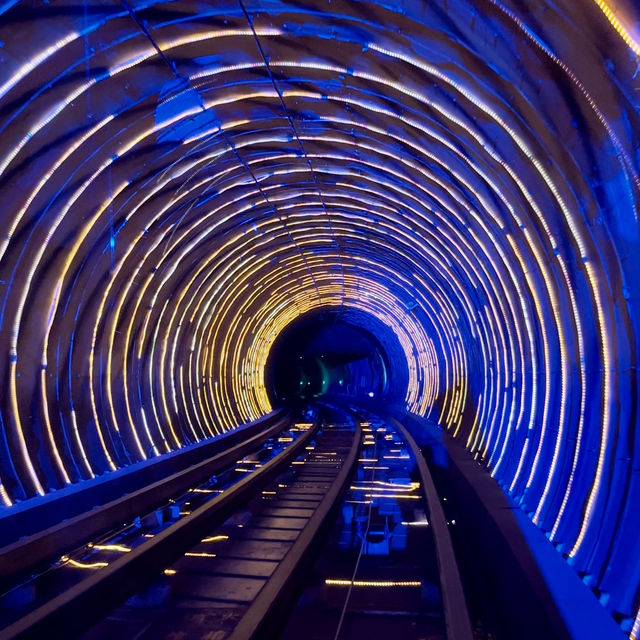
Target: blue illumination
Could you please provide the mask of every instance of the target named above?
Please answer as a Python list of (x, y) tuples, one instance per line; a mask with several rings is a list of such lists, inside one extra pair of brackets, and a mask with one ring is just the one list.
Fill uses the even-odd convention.
[(246, 20), (239, 8), (217, 2), (178, 8), (178, 3), (132, 2), (132, 12), (87, 1), (77, 14), (45, 4), (35, 20), (29, 4), (10, 1), (1, 4), (0, 157), (0, 344), (4, 350), (0, 407), (0, 509), (112, 472), (217, 435), (268, 412), (275, 403), (266, 371), (268, 352), (287, 329), (308, 313), (335, 313), (343, 323), (373, 335), (368, 345), (318, 329), (316, 348), (292, 356), (286, 398), (334, 393), (368, 398), (422, 415), (464, 445), (585, 582), (627, 635), (640, 638), (640, 454), (638, 388), (640, 289), (640, 101), (637, 84), (638, 8), (586, 0), (580, 8), (544, 1), (534, 13), (521, 3), (417, 2), (323, 3), (321, 12), (302, 3), (268, 1)]

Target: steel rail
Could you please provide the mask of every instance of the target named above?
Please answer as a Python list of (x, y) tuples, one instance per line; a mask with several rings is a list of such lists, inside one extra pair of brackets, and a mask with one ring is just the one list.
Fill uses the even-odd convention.
[[(106, 615), (113, 606), (146, 585), (152, 576), (182, 555), (183, 551), (197, 543), (204, 529), (219, 526), (260, 487), (274, 478), (309, 441), (319, 426), (317, 422), (282, 452), (215, 498), (124, 556), (120, 557), (108, 566), (97, 571), (92, 576), (45, 603), (22, 618), (0, 631), (0, 640), (35, 640), (73, 637), (85, 629), (100, 616)], [(229, 455), (235, 459), (237, 451)]]
[(329, 525), (330, 516), (344, 493), (348, 482), (351, 477), (361, 445), (362, 429), (357, 420), (353, 442), (340, 470), (331, 486), (291, 548), (250, 606), (227, 640), (252, 640), (259, 637), (268, 638), (273, 637), (272, 631), (282, 612), (288, 608), (296, 580), (306, 566), (321, 532)]
[(473, 640), (473, 634), (468, 612), (462, 583), (445, 515), (433, 480), (425, 460), (416, 442), (404, 425), (397, 420), (390, 416), (384, 416), (384, 420), (388, 421), (402, 434), (416, 461), (429, 513), (436, 551), (442, 596), (447, 640)]
[(240, 437), (250, 437), (227, 449), (166, 477), (81, 514), (0, 549), (0, 584), (8, 584), (18, 576), (89, 541), (94, 537), (157, 507), (231, 463), (257, 447), (284, 428), (287, 418), (280, 418), (274, 423), (270, 420), (263, 422), (257, 422), (229, 433), (228, 437), (222, 437), (213, 441), (217, 448), (237, 442)]

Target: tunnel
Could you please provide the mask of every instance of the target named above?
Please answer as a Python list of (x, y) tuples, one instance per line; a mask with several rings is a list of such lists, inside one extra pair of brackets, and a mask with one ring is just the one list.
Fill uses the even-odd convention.
[(640, 452), (637, 367), (640, 300), (640, 12), (635, 0), (533, 1), (499, 0), (219, 0), (215, 2), (136, 0), (7, 0), (0, 5), (0, 379), (0, 520), (200, 445), (280, 409), (331, 399), (332, 403), (373, 402), (425, 419), (466, 450), (630, 639), (640, 639)]
[(280, 333), (271, 348), (265, 367), (265, 384), (273, 406), (289, 406), (293, 409), (305, 405), (313, 398), (340, 396), (351, 399), (381, 398), (393, 405), (402, 405), (408, 389), (408, 371), (402, 347), (392, 330), (371, 315), (351, 310), (328, 307), (300, 316)]

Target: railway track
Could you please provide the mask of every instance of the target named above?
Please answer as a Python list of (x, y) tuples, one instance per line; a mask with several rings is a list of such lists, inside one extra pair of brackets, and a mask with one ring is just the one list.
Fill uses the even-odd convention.
[[(432, 545), (432, 557), (426, 565), (411, 563), (411, 579), (371, 579), (378, 561), (390, 550), (389, 518), (380, 518), (380, 513), (394, 511), (389, 499), (419, 507), (394, 524), (406, 530), (414, 543), (420, 545), (414, 513), (425, 513), (424, 520), (438, 521), (437, 507), (424, 502), (429, 492), (420, 454), (401, 425), (378, 421), (376, 428), (358, 418), (293, 426), (264, 440), (260, 448), (235, 459), (232, 466), (185, 493), (183, 498), (168, 505), (59, 559), (50, 571), (84, 576), (75, 583), (47, 590), (47, 579), (23, 616), (16, 616), (0, 633), (0, 639), (37, 638), (148, 640), (184, 639), (247, 640), (254, 638), (296, 637), (313, 616), (300, 620), (300, 604), (289, 619), (291, 606), (305, 589), (310, 576), (317, 576), (316, 558), (337, 555), (327, 546), (326, 533), (358, 512), (367, 526), (353, 531), (358, 560), (354, 568), (343, 555), (337, 576), (327, 578), (323, 588), (332, 595), (322, 606), (333, 608), (337, 624), (335, 636), (316, 625), (316, 635), (309, 629), (309, 637), (336, 638), (351, 627), (350, 635), (365, 627), (360, 596), (368, 586), (372, 596), (381, 586), (395, 586), (394, 598), (419, 603), (417, 616), (428, 619), (433, 638), (471, 640), (459, 578), (449, 576), (446, 544)], [(404, 468), (411, 457), (416, 462), (410, 482), (381, 468)], [(428, 593), (436, 609), (425, 611), (424, 594)], [(382, 454), (389, 464), (368, 463)], [(369, 598), (380, 613), (382, 601)], [(390, 451), (403, 451), (397, 458)], [(399, 564), (394, 573), (405, 571)]]
[[(301, 451), (314, 435), (319, 424), (294, 423), (289, 419), (266, 427), (241, 442), (162, 481), (78, 518), (54, 527), (52, 535), (60, 542), (56, 547), (64, 552), (53, 560), (34, 563), (27, 553), (33, 545), (29, 539), (18, 542), (0, 555), (3, 585), (0, 601), (1, 639), (20, 638), (68, 638), (76, 636), (97, 618), (145, 583), (158, 567), (198, 540), (202, 528), (223, 520), (254, 492), (254, 487), (267, 481)], [(105, 518), (101, 511), (108, 513), (107, 521), (116, 527), (95, 536), (71, 552), (64, 545), (65, 533), (75, 542), (86, 529), (92, 530), (92, 516), (102, 522)], [(45, 533), (36, 535), (50, 551)], [(143, 506), (142, 510), (132, 511), (132, 505)]]

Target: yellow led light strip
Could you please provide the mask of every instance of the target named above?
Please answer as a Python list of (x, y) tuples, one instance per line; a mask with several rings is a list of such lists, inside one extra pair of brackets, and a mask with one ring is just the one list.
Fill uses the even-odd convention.
[(418, 587), (422, 586), (422, 582), (409, 580), (403, 581), (392, 581), (378, 580), (380, 581), (333, 579), (325, 579), (325, 584), (329, 586), (344, 586), (367, 587), (378, 588), (401, 587)]

